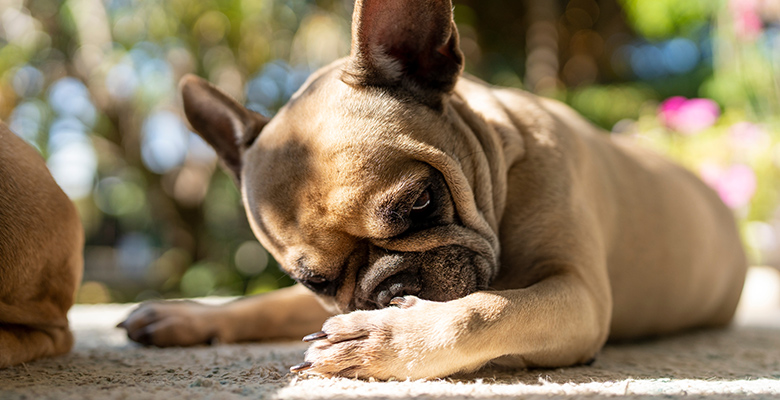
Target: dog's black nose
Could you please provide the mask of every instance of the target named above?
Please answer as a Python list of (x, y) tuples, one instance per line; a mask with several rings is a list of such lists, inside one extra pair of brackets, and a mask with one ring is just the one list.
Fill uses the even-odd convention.
[(300, 283), (315, 293), (319, 295), (326, 296), (335, 296), (338, 289), (338, 282), (335, 280), (329, 280), (321, 276), (316, 275), (302, 279), (297, 279)]

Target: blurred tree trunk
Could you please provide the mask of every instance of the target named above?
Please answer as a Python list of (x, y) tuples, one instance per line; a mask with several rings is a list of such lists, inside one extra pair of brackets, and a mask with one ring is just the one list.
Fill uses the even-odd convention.
[[(630, 30), (617, 0), (547, 0), (499, 1), (455, 0), (455, 4), (469, 7), (475, 16), (474, 27), (482, 53), (481, 60), (472, 65), (474, 72), (501, 84), (500, 75), (508, 70), (522, 78), (525, 88), (538, 93), (548, 93), (564, 87), (571, 87), (585, 84), (611, 82), (619, 78), (612, 70), (611, 56), (619, 46), (628, 42), (635, 36)], [(505, 71), (495, 70), (502, 67)]]

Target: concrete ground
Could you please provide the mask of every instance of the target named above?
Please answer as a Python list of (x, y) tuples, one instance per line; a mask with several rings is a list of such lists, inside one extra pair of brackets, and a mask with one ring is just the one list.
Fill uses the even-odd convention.
[(207, 347), (158, 349), (142, 347), (128, 341), (121, 330), (113, 328), (134, 305), (75, 306), (70, 314), (77, 344), (69, 355), (0, 370), (0, 399), (391, 399), (504, 399), (520, 397), (534, 399), (625, 397), (632, 398), (780, 398), (780, 274), (770, 268), (753, 268), (750, 273), (742, 303), (733, 327), (726, 330), (693, 332), (661, 339), (632, 343), (607, 345), (592, 366), (543, 370), (508, 370), (486, 369), (473, 374), (429, 381), (371, 382), (348, 379), (331, 379), (288, 373), (289, 367), (302, 361), (305, 344), (298, 342), (222, 345)]

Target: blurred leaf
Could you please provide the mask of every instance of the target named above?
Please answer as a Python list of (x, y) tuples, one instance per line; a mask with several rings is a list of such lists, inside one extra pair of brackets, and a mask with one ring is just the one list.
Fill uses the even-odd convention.
[(719, 0), (620, 0), (629, 20), (638, 32), (649, 39), (661, 39), (668, 38), (674, 35), (683, 35), (712, 19), (715, 13), (721, 6)]

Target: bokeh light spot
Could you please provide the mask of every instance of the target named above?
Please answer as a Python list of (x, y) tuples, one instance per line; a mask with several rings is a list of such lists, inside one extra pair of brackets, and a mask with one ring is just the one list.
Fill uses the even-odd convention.
[(76, 295), (76, 303), (85, 304), (94, 304), (107, 303), (111, 301), (111, 295), (109, 289), (104, 283), (95, 281), (87, 281), (81, 285)]
[(246, 276), (254, 276), (264, 271), (267, 266), (269, 258), (265, 249), (256, 241), (246, 241), (240, 245), (235, 254), (235, 265), (239, 272)]
[(120, 268), (126, 276), (136, 279), (142, 279), (145, 275), (148, 268), (155, 258), (155, 250), (152, 246), (150, 238), (145, 234), (141, 232), (131, 232), (122, 237), (117, 244), (117, 261)]
[(142, 159), (145, 165), (152, 171), (161, 174), (181, 165), (185, 159), (188, 148), (189, 131), (178, 116), (168, 111), (160, 111), (151, 115), (145, 122), (143, 127), (142, 150)]
[(664, 65), (668, 71), (676, 74), (680, 74), (688, 72), (694, 69), (700, 60), (700, 53), (698, 47), (691, 40), (683, 38), (675, 38), (665, 43), (662, 49), (663, 55), (662, 59)]
[(213, 148), (208, 144), (199, 136), (193, 132), (189, 132), (189, 144), (187, 157), (194, 161), (210, 164), (216, 161), (217, 155)]
[(37, 147), (42, 124), (45, 120), (45, 113), (44, 111), (45, 105), (37, 101), (30, 101), (19, 104), (12, 113), (9, 120), (9, 126), (13, 132), (27, 141)]
[(647, 44), (633, 47), (630, 58), (630, 62), (632, 69), (637, 76), (642, 79), (656, 79), (666, 74), (665, 67), (663, 60), (663, 52), (654, 45)]
[(108, 177), (99, 181), (94, 194), (96, 204), (100, 210), (110, 215), (119, 216), (126, 215), (137, 211), (145, 206), (145, 195), (143, 189), (135, 183), (123, 180), (117, 177)]
[(15, 91), (20, 97), (35, 97), (42, 91), (44, 83), (44, 77), (41, 71), (34, 67), (28, 65), (18, 69), (13, 78), (12, 84)]
[(89, 93), (84, 84), (74, 78), (68, 77), (59, 80), (50, 87), (48, 96), (52, 109), (59, 114), (63, 116), (73, 116), (78, 118), (85, 124), (90, 127), (94, 124), (96, 117), (96, 111), (94, 106), (89, 98)]
[(50, 128), (48, 148), (49, 155), (47, 165), (55, 180), (67, 195), (72, 199), (79, 199), (87, 197), (91, 194), (97, 169), (97, 157), (93, 146), (82, 123), (73, 117), (57, 119)]
[(138, 79), (134, 70), (133, 67), (124, 63), (120, 63), (112, 67), (107, 74), (105, 81), (107, 91), (115, 98), (120, 99), (126, 99), (133, 95), (138, 85)]
[(200, 263), (192, 266), (186, 271), (181, 280), (180, 287), (182, 294), (186, 297), (200, 297), (208, 295), (216, 286), (216, 275), (213, 270), (217, 267), (211, 263), (205, 262), (207, 263)]
[(211, 44), (213, 44), (221, 40), (226, 34), (230, 27), (230, 21), (225, 15), (218, 11), (213, 10), (205, 13), (199, 18), (195, 25), (195, 30), (204, 42)]

